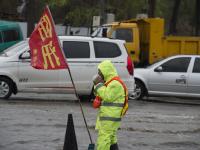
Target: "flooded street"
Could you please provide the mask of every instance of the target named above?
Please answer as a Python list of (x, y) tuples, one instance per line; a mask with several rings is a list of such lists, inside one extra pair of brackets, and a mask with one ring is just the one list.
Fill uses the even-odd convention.
[[(68, 114), (72, 112), (74, 123), (78, 146), (79, 150), (86, 150), (90, 142), (88, 134), (85, 127), (80, 108), (78, 103), (73, 101), (67, 101), (74, 98), (69, 97), (60, 97), (46, 96), (41, 98), (34, 95), (35, 96), (21, 97), (13, 97), (9, 100), (0, 100), (0, 150), (62, 150), (64, 142)], [(121, 128), (118, 133), (118, 143), (121, 150), (200, 150), (200, 105), (187, 103), (188, 104), (165, 102), (160, 97), (161, 101), (148, 100), (142, 101), (130, 101), (128, 114), (126, 116), (123, 120)], [(83, 107), (88, 124), (93, 140), (96, 141), (97, 134), (94, 129), (97, 111), (93, 109), (91, 103), (84, 102)], [(190, 102), (195, 100), (187, 100)], [(57, 102), (55, 98), (59, 99)]]

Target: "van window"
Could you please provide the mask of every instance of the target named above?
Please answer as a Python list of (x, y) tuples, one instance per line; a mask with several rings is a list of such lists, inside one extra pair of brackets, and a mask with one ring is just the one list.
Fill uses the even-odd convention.
[(0, 31), (0, 43), (4, 42), (2, 40), (2, 33)]
[(107, 42), (103, 42), (95, 41), (94, 44), (95, 54), (96, 58), (112, 58), (117, 57), (121, 55), (121, 51), (118, 46), (117, 44)]
[(193, 73), (200, 73), (200, 58), (196, 58), (195, 61), (193, 71)]
[(19, 40), (19, 34), (17, 30), (12, 29), (10, 30), (1, 31), (3, 32), (4, 40), (4, 42), (8, 42), (15, 41)]
[(66, 57), (69, 58), (90, 58), (90, 50), (89, 43), (87, 42), (71, 41), (64, 41), (63, 44), (63, 49)]

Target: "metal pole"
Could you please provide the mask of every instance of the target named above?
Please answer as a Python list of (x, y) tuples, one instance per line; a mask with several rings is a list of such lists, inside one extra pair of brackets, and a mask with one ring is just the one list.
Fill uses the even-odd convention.
[(71, 72), (68, 66), (68, 69), (72, 83), (75, 91), (75, 94), (79, 102), (79, 103), (83, 117), (86, 128), (90, 139), (91, 145), (93, 143), (90, 133), (88, 127), (86, 119), (84, 113), (81, 102), (76, 90), (74, 82), (72, 78)]

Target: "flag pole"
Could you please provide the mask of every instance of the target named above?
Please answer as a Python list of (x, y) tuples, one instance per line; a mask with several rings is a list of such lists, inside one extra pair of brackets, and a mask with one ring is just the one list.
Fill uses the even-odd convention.
[(80, 97), (78, 96), (74, 82), (72, 77), (70, 69), (68, 67), (68, 71), (73, 85), (75, 92), (75, 94), (79, 102), (79, 103), (83, 117), (86, 128), (90, 139), (91, 144), (93, 144), (93, 143), (90, 132), (89, 131), (86, 119), (84, 113), (81, 101), (80, 102)]
[[(74, 83), (70, 69), (69, 65), (68, 67), (68, 70), (70, 77), (74, 90), (75, 94), (77, 98), (81, 109), (81, 113), (82, 113), (85, 125), (90, 139), (91, 144), (93, 144), (92, 138), (89, 130), (88, 127), (85, 115), (83, 109), (81, 101), (77, 93), (77, 91)], [(55, 30), (55, 24), (53, 19), (51, 13), (50, 13), (50, 17), (52, 18), (54, 28)], [(62, 53), (64, 57), (66, 64), (68, 64), (66, 60), (65, 55), (62, 49)], [(59, 45), (61, 49), (61, 47), (60, 40), (58, 38)], [(50, 12), (49, 8), (47, 4), (46, 6), (47, 8), (49, 12)], [(57, 38), (59, 37), (57, 36), (56, 36)]]

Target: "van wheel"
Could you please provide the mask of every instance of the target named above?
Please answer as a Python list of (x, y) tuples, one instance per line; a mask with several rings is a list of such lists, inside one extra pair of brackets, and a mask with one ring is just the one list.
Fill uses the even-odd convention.
[(13, 85), (12, 81), (6, 78), (2, 77), (0, 77), (0, 99), (7, 99), (11, 96), (12, 92), (12, 85)]
[(84, 102), (85, 100), (85, 102), (89, 102), (93, 101), (93, 100), (95, 97), (93, 90), (93, 87), (92, 90), (90, 94), (91, 95), (79, 95), (80, 100)]
[(88, 95), (79, 95), (80, 100), (81, 102), (85, 102), (90, 100), (90, 96)]
[(145, 97), (146, 89), (144, 85), (141, 81), (135, 80), (136, 87), (135, 92), (135, 99), (138, 100), (143, 99), (144, 95)]

